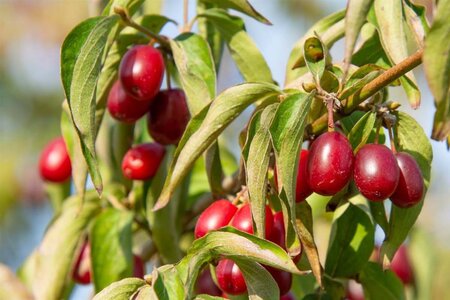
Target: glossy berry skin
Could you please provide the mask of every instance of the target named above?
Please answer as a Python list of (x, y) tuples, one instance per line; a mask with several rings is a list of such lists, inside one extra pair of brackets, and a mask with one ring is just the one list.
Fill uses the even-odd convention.
[(412, 284), (414, 281), (414, 275), (409, 257), (407, 248), (405, 245), (401, 245), (394, 256), (391, 262), (391, 269), (401, 280), (405, 284)]
[(150, 134), (155, 141), (163, 145), (178, 144), (184, 132), (189, 121), (190, 117), (185, 95), (183, 91), (179, 89), (168, 90), (160, 91), (156, 96), (152, 102), (148, 116), (148, 129)]
[(45, 180), (51, 182), (59, 183), (64, 182), (70, 178), (72, 170), (70, 158), (64, 141), (62, 137), (58, 137), (50, 142), (45, 148), (40, 156), (39, 167), (41, 177)]
[(126, 52), (121, 61), (119, 68), (119, 78), (125, 91), (137, 100), (146, 101), (150, 101), (158, 93), (163, 80), (165, 67), (163, 58), (160, 52), (151, 46), (147, 45), (139, 45), (133, 47)]
[(75, 282), (79, 284), (85, 285), (91, 283), (91, 272), (90, 249), (90, 244), (86, 242), (82, 247), (82, 248), (76, 262), (75, 266), (73, 270), (72, 277)]
[(342, 134), (338, 132), (327, 132), (318, 137), (312, 144), (309, 153), (307, 169), (307, 178), (308, 184), (311, 190), (321, 195), (333, 195), (340, 191), (349, 181), (352, 173), (354, 157), (351, 146), (347, 138)]
[(211, 277), (210, 269), (207, 267), (202, 271), (197, 279), (196, 285), (195, 286), (195, 290), (197, 294), (205, 294), (213, 296), (221, 296), (222, 292), (217, 286), (213, 280), (212, 275)]
[[(245, 204), (236, 212), (230, 224), (232, 226), (239, 230), (252, 234), (254, 233), (253, 228), (253, 223), (251, 209), (249, 204)], [(265, 206), (265, 235), (267, 239), (271, 236), (273, 227), (273, 215), (271, 210), (269, 206)]]
[(266, 266), (267, 271), (271, 274), (273, 278), (276, 282), (279, 288), (280, 294), (280, 296), (285, 294), (288, 293), (291, 288), (292, 284), (292, 274), (288, 272), (274, 268)]
[(384, 145), (374, 144), (367, 144), (358, 151), (355, 158), (354, 175), (354, 182), (363, 196), (372, 201), (381, 201), (391, 196), (394, 192), (397, 186), (399, 179), (399, 169), (396, 158), (390, 149)]
[(155, 143), (148, 143), (135, 146), (128, 151), (123, 158), (122, 163), (122, 170), (125, 177), (132, 180), (146, 180), (152, 178), (156, 173), (164, 157), (165, 153), (164, 147), (159, 144)]
[(142, 278), (144, 277), (145, 273), (145, 267), (144, 263), (140, 257), (134, 254), (133, 255), (133, 277)]
[(303, 201), (312, 194), (313, 191), (311, 189), (308, 184), (307, 177), (307, 170), (309, 154), (309, 150), (303, 149), (302, 149), (300, 153), (300, 158), (298, 168), (297, 178), (296, 185), (296, 202), (299, 202)]
[[(286, 250), (285, 235), (285, 230), (283, 217), (283, 213), (281, 211), (273, 214), (273, 227), (271, 235), (268, 239), (272, 242), (275, 243), (281, 247)], [(301, 258), (302, 253), (301, 251), (298, 255), (293, 258), (294, 263), (297, 263)]]
[(150, 102), (146, 101), (138, 101), (133, 98), (126, 93), (123, 89), (119, 80), (117, 80), (112, 87), (109, 93), (107, 104), (108, 110), (111, 116), (115, 119), (122, 122), (131, 124), (135, 122), (143, 116), (149, 111), (150, 106)]
[(232, 260), (228, 259), (223, 259), (219, 261), (219, 262), (216, 268), (216, 276), (218, 284), (220, 289), (227, 294), (232, 295), (237, 295), (247, 292), (247, 287), (243, 275), (239, 268)]
[(216, 201), (203, 211), (199, 217), (196, 224), (194, 232), (195, 238), (200, 238), (207, 234), (210, 231), (215, 230), (228, 225), (238, 209), (236, 206), (229, 201), (224, 199)]
[(410, 154), (403, 152), (396, 153), (396, 157), (400, 171), (399, 181), (397, 187), (395, 191), (390, 198), (393, 203), (398, 206), (404, 208), (410, 207), (416, 204), (421, 201), (423, 195), (424, 189), (424, 183), (422, 174), (418, 164), (414, 158)]
[(280, 297), (280, 300), (296, 300), (293, 294), (292, 293), (288, 293)]

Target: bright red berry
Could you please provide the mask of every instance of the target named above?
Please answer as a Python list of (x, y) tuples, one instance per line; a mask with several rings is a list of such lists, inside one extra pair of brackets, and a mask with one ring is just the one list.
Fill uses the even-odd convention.
[[(285, 231), (283, 214), (281, 211), (273, 214), (273, 227), (271, 235), (269, 238), (269, 240), (275, 243), (281, 247), (286, 250), (285, 235)], [(294, 263), (297, 263), (301, 258), (302, 253), (301, 251), (298, 255), (293, 258)]]
[(394, 256), (391, 262), (391, 269), (401, 280), (405, 284), (412, 284), (414, 281), (414, 275), (409, 257), (407, 248), (405, 245), (401, 245)]
[(140, 118), (148, 112), (150, 105), (150, 101), (138, 101), (133, 98), (124, 91), (119, 80), (117, 80), (114, 84), (110, 91), (108, 98), (107, 104), (108, 110), (112, 117), (117, 120), (122, 122), (129, 123), (134, 123)]
[(71, 163), (69, 155), (67, 150), (66, 145), (62, 137), (58, 137), (50, 142), (45, 148), (42, 153), (40, 157), (39, 166), (41, 176), (44, 180), (58, 183), (63, 182), (67, 180), (71, 177)]
[(124, 176), (130, 179), (135, 180), (146, 180), (152, 178), (156, 173), (164, 157), (165, 153), (164, 147), (159, 144), (155, 143), (148, 143), (135, 146), (128, 151), (123, 158), (122, 163), (122, 169)]
[(416, 204), (421, 201), (423, 195), (424, 189), (424, 183), (422, 174), (419, 166), (414, 158), (410, 154), (403, 152), (396, 153), (396, 157), (400, 171), (399, 181), (396, 189), (394, 193), (390, 198), (393, 203), (398, 206), (404, 208), (412, 206)]
[(338, 132), (327, 132), (318, 137), (312, 144), (309, 153), (307, 169), (307, 178), (308, 184), (312, 191), (322, 195), (333, 195), (340, 191), (349, 181), (352, 173), (354, 157), (351, 146), (347, 138), (342, 134)]
[(394, 192), (397, 186), (399, 179), (399, 169), (396, 158), (390, 149), (384, 145), (374, 144), (367, 144), (360, 149), (356, 155), (355, 159), (354, 174), (354, 180), (356, 185), (363, 196), (372, 201), (381, 201), (391, 196)]
[(207, 267), (202, 271), (197, 279), (197, 280), (195, 288), (197, 294), (205, 294), (213, 296), (221, 296), (222, 292), (217, 286), (213, 280), (211, 274), (210, 269)]
[(87, 241), (82, 247), (76, 262), (73, 270), (72, 277), (75, 282), (79, 284), (90, 284), (91, 282), (91, 268), (90, 249), (90, 245)]
[(267, 266), (266, 267), (267, 271), (271, 274), (273, 278), (276, 282), (279, 288), (280, 294), (280, 296), (285, 294), (288, 293), (291, 288), (292, 284), (292, 274), (288, 272), (274, 268)]
[(133, 277), (142, 278), (144, 277), (145, 273), (145, 265), (141, 258), (138, 256), (134, 254), (133, 255)]
[(198, 219), (196, 224), (194, 233), (196, 238), (200, 238), (207, 234), (210, 231), (215, 230), (228, 225), (238, 209), (236, 206), (229, 201), (224, 199), (216, 201), (203, 211)]
[(303, 201), (312, 194), (313, 191), (311, 189), (308, 184), (307, 179), (307, 169), (309, 154), (309, 150), (303, 149), (302, 149), (300, 153), (300, 158), (298, 168), (296, 186), (296, 202), (300, 202)]
[(173, 144), (177, 144), (181, 138), (189, 121), (190, 117), (185, 95), (183, 91), (179, 89), (168, 90), (160, 91), (156, 96), (152, 102), (148, 116), (148, 130), (153, 139), (157, 142), (164, 145)]
[(151, 46), (147, 45), (138, 45), (128, 50), (123, 57), (119, 69), (119, 77), (125, 91), (136, 99), (144, 101), (150, 101), (159, 91), (163, 79), (165, 66), (163, 58), (160, 52)]
[(232, 260), (228, 259), (223, 259), (219, 261), (219, 262), (216, 268), (216, 276), (218, 284), (221, 290), (227, 294), (234, 295), (238, 295), (243, 293), (247, 291), (247, 287), (242, 273), (239, 268)]
[(292, 293), (288, 293), (280, 297), (280, 300), (295, 300), (295, 298), (293, 294)]
[[(239, 230), (252, 234), (254, 233), (253, 228), (253, 222), (250, 204), (245, 204), (236, 212), (230, 224), (232, 226)], [(266, 205), (265, 210), (265, 234), (266, 238), (270, 237), (272, 233), (273, 225), (273, 215), (270, 207)]]

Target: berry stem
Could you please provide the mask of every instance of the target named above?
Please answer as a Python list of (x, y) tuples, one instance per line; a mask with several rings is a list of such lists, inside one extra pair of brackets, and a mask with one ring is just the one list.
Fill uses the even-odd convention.
[(170, 45), (167, 40), (157, 34), (154, 33), (147, 28), (135, 22), (129, 17), (128, 13), (124, 8), (119, 6), (115, 6), (114, 8), (114, 12), (118, 15), (119, 15), (122, 20), (126, 25), (135, 29), (141, 32), (146, 35), (152, 39), (156, 40), (160, 45), (166, 48), (170, 48)]
[(189, 0), (183, 0), (183, 31), (189, 31), (189, 12)]
[(393, 135), (393, 131), (392, 127), (391, 120), (387, 119), (385, 119), (385, 122), (388, 129), (388, 131), (390, 142), (391, 149), (394, 154), (396, 154), (397, 153), (395, 145), (395, 143)]
[(326, 97), (326, 101), (325, 99), (327, 110), (328, 128), (328, 132), (333, 132), (334, 130), (334, 110), (333, 112), (334, 104), (334, 98), (332, 97)]

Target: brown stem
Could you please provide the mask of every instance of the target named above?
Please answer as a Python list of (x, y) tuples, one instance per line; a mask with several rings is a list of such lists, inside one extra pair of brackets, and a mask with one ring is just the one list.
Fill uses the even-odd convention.
[[(357, 106), (389, 84), (421, 64), (422, 60), (423, 49), (422, 48), (398, 64), (387, 70), (366, 85), (357, 96), (352, 97), (344, 102), (346, 108), (343, 112), (347, 115), (354, 111)], [(309, 126), (308, 131), (311, 134), (317, 134), (323, 131), (327, 125), (328, 118), (327, 113), (317, 119)]]
[(183, 3), (183, 30), (187, 30), (189, 22), (188, 17), (189, 4), (189, 0), (184, 0)]
[(330, 98), (331, 99), (327, 99), (327, 104), (326, 102), (327, 110), (328, 128), (328, 132), (333, 132), (334, 130), (334, 119), (333, 112), (334, 100)]

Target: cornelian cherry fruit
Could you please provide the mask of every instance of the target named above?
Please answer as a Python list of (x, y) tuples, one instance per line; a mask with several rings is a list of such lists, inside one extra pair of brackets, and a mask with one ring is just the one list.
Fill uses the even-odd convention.
[(122, 169), (124, 176), (132, 180), (147, 180), (153, 177), (156, 173), (160, 165), (163, 160), (165, 153), (164, 147), (157, 143), (147, 143), (132, 147), (124, 156), (122, 162)]
[(41, 177), (45, 180), (51, 182), (59, 183), (64, 182), (70, 178), (72, 170), (70, 158), (63, 137), (58, 137), (50, 142), (45, 148), (40, 156), (39, 167)]
[[(252, 234), (254, 233), (253, 228), (253, 222), (250, 204), (247, 203), (240, 208), (235, 214), (231, 221), (230, 225), (234, 227), (239, 230)], [(265, 234), (266, 238), (270, 237), (272, 233), (273, 225), (273, 215), (270, 207), (266, 205), (265, 210)]]
[(227, 294), (232, 295), (237, 295), (245, 293), (247, 291), (247, 287), (242, 273), (238, 266), (232, 260), (228, 259), (223, 259), (219, 261), (219, 262), (216, 268), (216, 276), (218, 284), (221, 290)]
[(196, 285), (195, 288), (197, 294), (205, 294), (213, 296), (221, 296), (222, 292), (217, 286), (213, 280), (210, 270), (207, 266), (200, 274), (197, 279)]
[(209, 231), (218, 229), (222, 227), (227, 226), (237, 211), (237, 207), (229, 201), (224, 199), (216, 201), (203, 211), (197, 221), (194, 232), (196, 238), (200, 238), (207, 234)]

